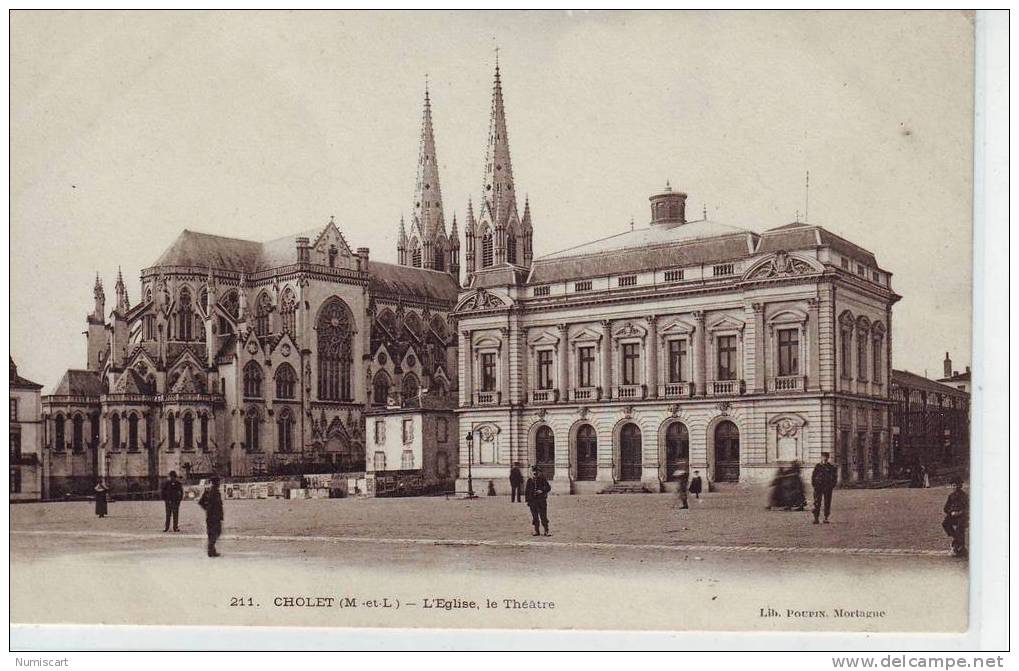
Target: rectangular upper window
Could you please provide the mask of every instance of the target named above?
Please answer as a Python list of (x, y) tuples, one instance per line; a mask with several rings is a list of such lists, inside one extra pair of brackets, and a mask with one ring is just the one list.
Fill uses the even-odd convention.
[(734, 264), (729, 263), (727, 264), (718, 264), (713, 267), (713, 276), (716, 277), (733, 275), (735, 271)]
[(10, 421), (14, 422), (18, 421), (18, 403), (17, 399), (10, 399)]
[(584, 281), (576, 282), (574, 288), (575, 292), (581, 292), (590, 291), (592, 288), (592, 281), (588, 280)]
[(635, 286), (637, 283), (637, 275), (627, 275), (618, 277), (618, 287), (626, 287)]
[(639, 384), (640, 354), (639, 344), (635, 343), (622, 344), (622, 368), (623, 378), (622, 383), (625, 385), (634, 385)]
[(872, 278), (874, 282), (880, 283), (881, 281), (881, 276), (879, 272), (875, 271), (872, 274)]
[(550, 286), (546, 285), (545, 286), (541, 286), (533, 288), (533, 296), (539, 297), (544, 296), (550, 296)]
[(496, 386), (495, 361), (495, 353), (483, 353), (481, 356), (481, 378), (482, 386), (481, 391), (488, 392), (494, 391)]
[(679, 383), (685, 381), (685, 373), (687, 365), (687, 344), (686, 340), (671, 340), (668, 344), (668, 377), (669, 383)]
[(682, 281), (684, 278), (684, 271), (681, 269), (677, 270), (669, 270), (665, 271), (664, 276), (664, 281), (669, 282)]
[(717, 337), (717, 380), (731, 380), (736, 379), (736, 336), (730, 335)]
[(866, 276), (866, 270), (864, 266), (858, 264), (857, 267), (857, 274), (861, 276)]
[(553, 363), (551, 350), (542, 350), (537, 353), (537, 375), (538, 389), (543, 390), (547, 390), (552, 389), (553, 385), (552, 371)]
[(850, 268), (850, 264), (848, 259), (842, 256), (841, 261), (841, 267), (844, 269), (849, 270)]
[(799, 367), (798, 363), (799, 351), (799, 331), (796, 329), (782, 329), (778, 331), (778, 360), (779, 376), (793, 376), (799, 374)]
[(589, 387), (593, 386), (592, 379), (593, 381), (592, 373), (594, 361), (594, 348), (590, 346), (578, 347), (578, 387)]

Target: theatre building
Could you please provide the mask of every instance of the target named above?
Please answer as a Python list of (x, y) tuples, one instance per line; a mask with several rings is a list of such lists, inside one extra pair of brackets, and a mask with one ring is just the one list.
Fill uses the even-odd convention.
[(811, 465), (827, 450), (850, 481), (878, 478), (888, 472), (892, 307), (899, 298), (891, 288), (891, 276), (870, 252), (821, 227), (798, 222), (759, 232), (686, 214), (686, 194), (669, 188), (650, 197), (651, 217), (648, 225), (532, 260), (532, 236), (554, 236), (555, 222), (533, 224), (529, 203), (519, 216), (500, 83), (496, 78), (484, 184), (477, 214), (469, 206), (465, 230), (466, 281), (457, 305), (460, 434), (472, 434), (471, 450), (460, 449), (460, 478), (464, 479), (470, 459), (474, 480), (492, 480), (498, 490), (507, 489), (511, 464), (541, 465), (557, 492), (597, 492), (613, 489), (660, 490), (671, 486), (677, 470), (698, 470), (711, 483), (768, 481), (778, 466), (796, 461)]

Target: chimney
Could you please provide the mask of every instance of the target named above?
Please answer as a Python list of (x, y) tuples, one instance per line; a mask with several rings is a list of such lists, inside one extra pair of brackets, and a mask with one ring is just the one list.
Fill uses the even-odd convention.
[(369, 270), (369, 263), (370, 249), (366, 247), (361, 247), (356, 249), (356, 254), (359, 258), (359, 268), (361, 272), (367, 273)]
[(298, 255), (298, 263), (310, 263), (310, 242), (308, 237), (298, 237), (296, 240), (297, 251)]
[(946, 352), (944, 362), (944, 377), (947, 378), (952, 377), (953, 373), (952, 368), (952, 362), (948, 352)]

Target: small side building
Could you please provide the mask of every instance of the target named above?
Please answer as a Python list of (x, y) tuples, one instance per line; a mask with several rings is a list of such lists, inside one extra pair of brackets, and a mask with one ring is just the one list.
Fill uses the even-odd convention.
[(41, 500), (45, 495), (43, 490), (42, 461), (43, 430), (41, 396), (42, 385), (20, 376), (16, 364), (11, 356), (9, 365), (10, 409), (9, 447), (10, 467), (10, 501)]
[(456, 479), (459, 460), (457, 425), (450, 398), (446, 394), (423, 391), (419, 396), (406, 399), (401, 403), (396, 395), (385, 407), (374, 407), (366, 413), (366, 495), (371, 496), (408, 496), (434, 494), (453, 491)]
[(894, 475), (921, 464), (930, 469), (943, 470), (969, 467), (970, 394), (963, 390), (904, 370), (893, 370), (891, 386), (892, 408), (892, 470)]

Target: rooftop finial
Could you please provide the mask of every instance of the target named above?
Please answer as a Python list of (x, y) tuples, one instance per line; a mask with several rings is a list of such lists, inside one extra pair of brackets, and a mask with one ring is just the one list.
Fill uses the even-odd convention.
[(427, 72), (425, 74), (425, 101), (426, 105), (430, 103), (429, 86), (429, 76)]
[(335, 224), (334, 215), (330, 215), (330, 224)]
[(630, 230), (633, 231), (635, 227), (634, 219), (632, 215), (630, 221)]
[(705, 202), (702, 206), (702, 215), (704, 220), (706, 221), (707, 219), (707, 207)]

